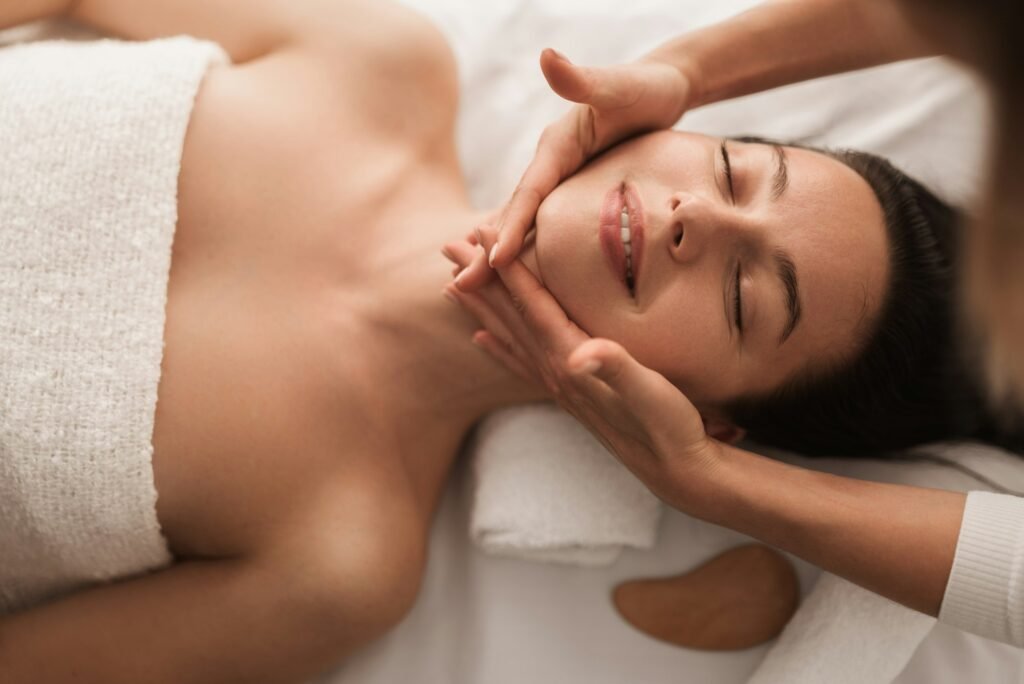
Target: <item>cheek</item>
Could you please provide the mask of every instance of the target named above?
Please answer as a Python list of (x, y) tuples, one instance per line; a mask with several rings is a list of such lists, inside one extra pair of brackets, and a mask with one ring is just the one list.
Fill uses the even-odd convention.
[(708, 297), (680, 296), (674, 298), (664, 297), (638, 317), (637, 323), (628, 327), (620, 341), (639, 362), (659, 372), (686, 391), (705, 394), (714, 378), (725, 371), (726, 354), (731, 342), (723, 338), (720, 322), (714, 316), (722, 316), (720, 306), (717, 311)]

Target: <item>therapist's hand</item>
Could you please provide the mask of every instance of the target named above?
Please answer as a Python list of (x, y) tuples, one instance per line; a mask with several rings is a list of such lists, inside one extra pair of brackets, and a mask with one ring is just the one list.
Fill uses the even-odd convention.
[[(560, 96), (577, 104), (543, 131), (535, 155), (498, 220), (499, 244), (493, 255), (493, 266), (507, 266), (519, 253), (541, 202), (562, 180), (573, 173), (593, 156), (628, 136), (642, 131), (669, 128), (678, 121), (689, 106), (692, 89), (690, 79), (677, 67), (651, 56), (632, 63), (607, 67), (587, 67), (574, 65), (554, 50), (546, 49), (541, 53), (540, 64), (549, 85)], [(463, 271), (459, 280), (460, 289), (471, 292), (493, 278), (493, 271), (488, 267), (487, 254), (480, 254)]]
[[(450, 284), (445, 290), (487, 328), (474, 334), (473, 341), (527, 381), (542, 384), (563, 408), (579, 420), (660, 498), (683, 511), (691, 508), (693, 490), (708, 479), (717, 464), (722, 444), (707, 435), (700, 414), (689, 400), (660, 374), (639, 364), (621, 345), (606, 339), (590, 338), (568, 318), (556, 301), (519, 259), (497, 269), (500, 279), (486, 284), (474, 292), (464, 292)], [(467, 267), (482, 251), (494, 245), (493, 229), (482, 228), (477, 246), (468, 241), (446, 244), (443, 253), (459, 267)]]

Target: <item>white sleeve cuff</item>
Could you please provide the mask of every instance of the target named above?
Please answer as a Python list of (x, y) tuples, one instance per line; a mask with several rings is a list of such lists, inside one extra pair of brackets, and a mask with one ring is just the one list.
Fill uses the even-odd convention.
[(953, 564), (938, 619), (962, 630), (1024, 648), (1024, 498), (974, 490), (968, 494)]

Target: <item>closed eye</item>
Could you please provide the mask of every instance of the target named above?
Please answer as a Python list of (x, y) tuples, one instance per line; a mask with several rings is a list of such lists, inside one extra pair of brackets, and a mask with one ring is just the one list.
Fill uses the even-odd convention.
[(742, 334), (743, 330), (742, 319), (742, 312), (741, 289), (740, 285), (741, 269), (740, 264), (737, 263), (735, 279), (734, 294), (734, 310), (735, 322), (738, 330)]
[(726, 142), (723, 140), (720, 146), (720, 152), (723, 164), (724, 172), (729, 191), (730, 198), (734, 204), (735, 202), (735, 196), (730, 158), (728, 152)]

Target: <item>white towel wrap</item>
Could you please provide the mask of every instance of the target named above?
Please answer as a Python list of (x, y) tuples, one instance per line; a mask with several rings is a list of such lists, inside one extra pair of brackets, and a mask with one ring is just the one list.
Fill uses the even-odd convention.
[(0, 614), (95, 582), (114, 579), (164, 566), (171, 559), (156, 518), (151, 443), (162, 354), (166, 296), (172, 242), (177, 219), (177, 183), (186, 129), (202, 77), (212, 65), (228, 61), (220, 47), (185, 37), (142, 43), (111, 41), (79, 43), (61, 41), (16, 45), (0, 51), (0, 290)]

